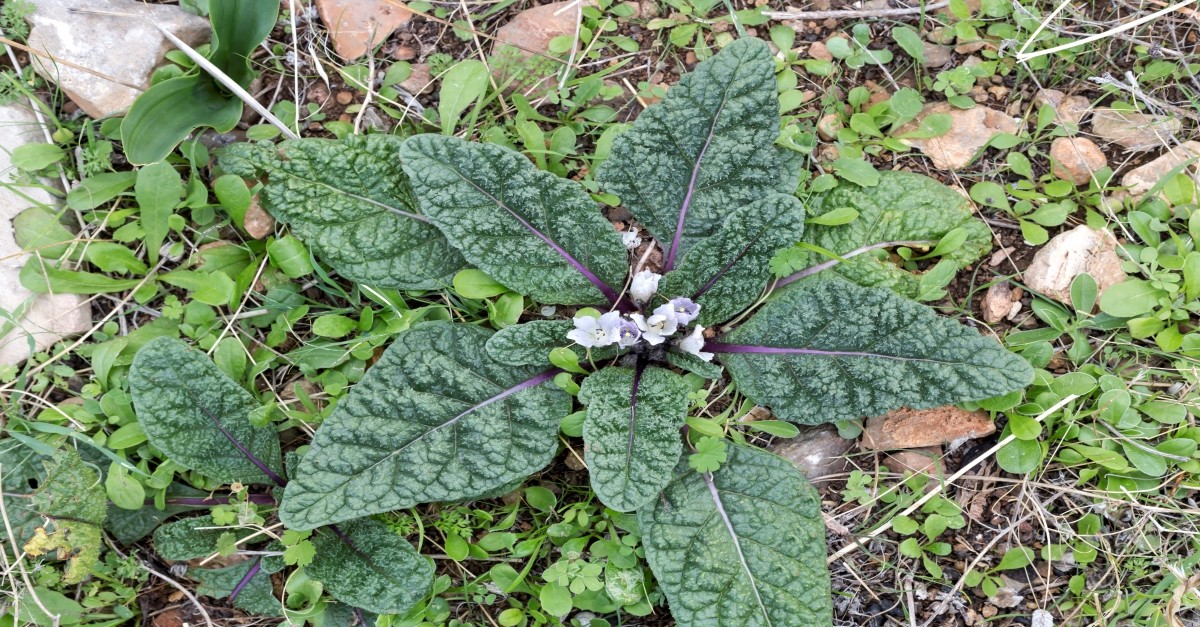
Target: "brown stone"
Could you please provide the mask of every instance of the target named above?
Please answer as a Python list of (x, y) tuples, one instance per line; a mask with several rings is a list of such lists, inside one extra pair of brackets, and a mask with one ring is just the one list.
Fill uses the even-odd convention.
[(951, 130), (942, 136), (920, 139), (902, 139), (902, 141), (929, 156), (936, 169), (957, 170), (969, 165), (979, 151), (998, 133), (1017, 133), (1020, 129), (1017, 121), (1000, 111), (984, 107), (974, 107), (970, 109), (959, 109), (945, 102), (928, 103), (917, 118), (902, 127), (895, 135), (902, 136), (918, 129), (922, 119), (932, 114), (945, 114), (951, 117)]
[(413, 95), (416, 95), (422, 92), (433, 82), (427, 64), (419, 63), (411, 65), (411, 75), (398, 85), (404, 90)]
[(1053, 141), (1049, 152), (1053, 165), (1053, 173), (1060, 178), (1069, 181), (1077, 185), (1084, 185), (1091, 181), (1093, 173), (1107, 167), (1107, 158), (1101, 149), (1089, 139), (1080, 137), (1071, 138), (1067, 137), (1059, 137)]
[(819, 119), (816, 127), (818, 135), (822, 141), (830, 142), (836, 139), (838, 132), (844, 127), (839, 116), (835, 114), (828, 114)]
[(555, 83), (554, 75), (559, 65), (541, 57), (550, 55), (550, 43), (555, 37), (573, 34), (581, 5), (571, 0), (564, 0), (559, 2), (534, 7), (522, 11), (498, 29), (494, 43), (492, 69), (498, 80), (508, 84), (508, 88), (539, 97), (552, 88)]
[(853, 444), (853, 440), (842, 438), (831, 424), (811, 427), (799, 427), (801, 433), (795, 438), (777, 440), (769, 450), (789, 461), (810, 480), (814, 480), (844, 472), (850, 463), (846, 456)]
[(244, 217), (244, 227), (247, 233), (253, 238), (257, 240), (262, 240), (274, 233), (276, 227), (276, 223), (273, 217), (261, 207), (258, 197), (254, 195)]
[(405, 8), (383, 0), (315, 0), (318, 14), (329, 32), (335, 52), (345, 60), (354, 60), (366, 54), (369, 50), (385, 41), (396, 29), (410, 20), (413, 14)]
[(923, 42), (923, 56), (922, 65), (927, 68), (942, 68), (951, 62), (953, 53), (952, 47), (930, 42)]
[(1087, 273), (1095, 280), (1100, 294), (1111, 285), (1124, 280), (1127, 276), (1121, 269), (1121, 261), (1115, 250), (1117, 242), (1109, 232), (1096, 230), (1083, 224), (1074, 229), (1059, 234), (1038, 249), (1030, 265), (1023, 273), (1024, 284), (1029, 288), (1046, 296), (1067, 304), (1071, 304), (1070, 285), (1079, 274)]
[(1078, 125), (1090, 108), (1090, 102), (1087, 98), (1080, 96), (1069, 96), (1058, 90), (1046, 89), (1037, 92), (1034, 97), (1034, 103), (1039, 106), (1048, 105), (1054, 108), (1058, 116), (1060, 123)]
[(995, 432), (995, 426), (988, 414), (982, 411), (969, 412), (952, 406), (918, 410), (903, 408), (868, 419), (860, 444), (863, 449), (880, 450), (904, 449), (953, 443), (957, 441), (982, 437)]
[(509, 45), (517, 48), (521, 56), (527, 58), (536, 54), (548, 54), (550, 41), (558, 36), (573, 34), (576, 22), (578, 4), (568, 0), (564, 0), (559, 2), (538, 6), (522, 11), (498, 29), (494, 45), (497, 51), (502, 45)]
[(400, 61), (409, 61), (416, 58), (418, 56), (418, 52), (414, 47), (407, 45), (401, 45), (396, 47), (392, 54), (393, 58)]
[(808, 49), (808, 56), (813, 59), (830, 62), (833, 62), (833, 57), (824, 42), (813, 42)]
[(991, 286), (984, 295), (981, 306), (984, 320), (991, 325), (1006, 318), (1012, 309), (1012, 290), (1006, 282), (1000, 282)]
[(1104, 141), (1115, 143), (1130, 151), (1138, 151), (1171, 145), (1171, 136), (1181, 130), (1182, 124), (1178, 118), (1151, 115), (1108, 108), (1094, 110), (1092, 117), (1092, 132)]
[(895, 451), (886, 455), (882, 461), (883, 465), (891, 471), (900, 474), (925, 474), (933, 478), (942, 477), (945, 473), (944, 467), (941, 457), (943, 452), (940, 446), (932, 446), (915, 449)]
[(340, 91), (336, 96), (336, 100), (339, 104), (344, 105), (349, 105), (354, 99), (354, 94), (349, 91)]

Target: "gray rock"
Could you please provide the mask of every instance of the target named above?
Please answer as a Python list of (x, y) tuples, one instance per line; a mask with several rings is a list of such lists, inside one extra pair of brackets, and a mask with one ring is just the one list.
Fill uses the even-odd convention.
[[(36, 9), (27, 19), (32, 26), (28, 42), (30, 48), (50, 54), (51, 58), (35, 55), (31, 63), (37, 72), (57, 85), (91, 117), (101, 118), (126, 112), (140, 92), (149, 86), (152, 72), (162, 61), (165, 53), (173, 47), (153, 25), (159, 24), (193, 47), (209, 40), (210, 28), (208, 21), (171, 5), (147, 4), (133, 0), (30, 0)], [(124, 15), (105, 15), (72, 11), (76, 9), (116, 13)], [(89, 69), (92, 74), (67, 63)]]
[(45, 141), (34, 114), (26, 104), (0, 105), (0, 173), (4, 173), (0, 185), (0, 308), (12, 316), (20, 315), (16, 327), (0, 338), (0, 365), (16, 365), (30, 357), (29, 341), (31, 337), (36, 351), (44, 350), (64, 337), (86, 331), (91, 327), (90, 309), (86, 300), (78, 295), (35, 295), (21, 285), (19, 278), (20, 270), (28, 258), (15, 240), (13, 219), (26, 209), (37, 211), (55, 208), (56, 199), (45, 188), (13, 182), (11, 173), (16, 171), (10, 160), (10, 153), (21, 145)]
[(1067, 304), (1071, 305), (1070, 285), (1079, 274), (1088, 273), (1096, 282), (1100, 293), (1112, 285), (1122, 281), (1127, 277), (1121, 269), (1121, 259), (1115, 251), (1117, 241), (1110, 232), (1092, 229), (1084, 224), (1068, 231), (1058, 234), (1037, 251), (1030, 265), (1022, 274), (1027, 287), (1046, 296)]
[(841, 437), (832, 425), (800, 427), (800, 434), (794, 438), (777, 440), (770, 448), (771, 451), (789, 461), (809, 479), (813, 480), (843, 472), (849, 467), (849, 460), (846, 456), (855, 442)]
[(974, 107), (970, 109), (960, 109), (945, 102), (934, 102), (926, 105), (918, 116), (898, 130), (897, 135), (902, 137), (907, 133), (917, 130), (925, 117), (936, 114), (948, 115), (952, 121), (950, 131), (944, 135), (930, 138), (900, 140), (929, 156), (934, 168), (942, 170), (958, 170), (970, 164), (978, 152), (983, 149), (994, 136), (1001, 133), (1017, 133), (1021, 130), (1018, 121), (1002, 112), (985, 107)]
[(923, 42), (923, 66), (927, 68), (941, 68), (949, 64), (952, 59), (953, 51), (952, 47), (930, 42)]
[(1200, 142), (1194, 141), (1187, 141), (1177, 146), (1172, 146), (1162, 155), (1126, 173), (1121, 181), (1122, 185), (1128, 188), (1128, 192), (1135, 200), (1139, 200), (1156, 186), (1166, 174), (1188, 161), (1192, 161), (1191, 166), (1182, 170), (1186, 173), (1191, 173), (1194, 179), (1200, 180), (1200, 174), (1197, 174), (1194, 159), (1200, 156)]
[(1093, 110), (1092, 117), (1092, 130), (1095, 135), (1107, 142), (1115, 143), (1130, 151), (1139, 151), (1172, 145), (1171, 137), (1182, 129), (1182, 121), (1177, 118), (1156, 116), (1107, 108)]

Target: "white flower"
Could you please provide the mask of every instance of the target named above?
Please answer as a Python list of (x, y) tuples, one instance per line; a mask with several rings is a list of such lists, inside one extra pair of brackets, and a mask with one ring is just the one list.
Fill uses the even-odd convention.
[(621, 319), (617, 327), (618, 341), (618, 345), (623, 348), (629, 347), (635, 344), (642, 336), (641, 331), (635, 322), (627, 319)]
[(651, 345), (658, 345), (664, 342), (667, 337), (675, 333), (679, 327), (672, 307), (669, 303), (656, 308), (651, 316), (647, 318), (639, 314), (630, 314), (630, 318), (635, 322), (642, 332), (642, 337)]
[(631, 228), (630, 230), (622, 233), (622, 242), (626, 248), (632, 250), (641, 245), (642, 239), (638, 237), (639, 229), (635, 228)]
[(621, 324), (620, 312), (612, 311), (597, 318), (589, 316), (578, 316), (573, 319), (576, 328), (567, 334), (567, 338), (586, 348), (607, 346), (619, 342), (618, 330)]
[(646, 303), (656, 292), (662, 275), (647, 270), (643, 270), (635, 275), (632, 280), (630, 288), (630, 294), (634, 302), (639, 303)]
[(686, 325), (696, 318), (700, 312), (701, 306), (695, 303), (690, 299), (685, 297), (677, 297), (669, 301), (678, 323), (681, 325)]
[(683, 351), (699, 358), (705, 361), (711, 361), (714, 355), (710, 352), (703, 352), (700, 350), (704, 344), (704, 340), (703, 335), (704, 327), (697, 325), (689, 336), (682, 338), (677, 342), (677, 346)]
[(540, 312), (542, 316), (546, 317), (550, 317), (554, 315), (557, 309), (554, 305), (546, 305), (541, 307)]

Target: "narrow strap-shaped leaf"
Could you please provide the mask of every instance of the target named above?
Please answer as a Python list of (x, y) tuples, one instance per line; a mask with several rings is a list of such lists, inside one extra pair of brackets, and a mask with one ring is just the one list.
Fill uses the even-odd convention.
[(450, 285), (452, 276), (467, 264), (427, 217), (420, 215), (406, 177), (397, 159), (401, 139), (389, 134), (353, 135), (340, 140), (310, 139), (283, 142), (277, 145), (242, 143), (221, 150), (220, 163), (226, 171), (247, 178), (268, 177), (259, 195), (264, 207), (319, 253), (322, 258), (347, 279), (380, 287), (402, 289), (436, 289)]
[(260, 405), (247, 391), (226, 376), (203, 354), (172, 338), (160, 337), (145, 344), (136, 355), (129, 374), (132, 398), (138, 419), (149, 441), (177, 464), (200, 472), (223, 483), (261, 483), (267, 480), (283, 485), (280, 447), (277, 433), (270, 427), (254, 427), (248, 417)]
[(468, 142), (452, 137), (422, 134), (405, 140), (399, 153), (424, 211), (470, 262), (507, 287), (547, 303), (568, 304), (616, 302), (627, 271), (627, 252), (611, 224), (603, 218), (590, 197), (577, 183), (541, 171), (520, 154), (499, 145)]
[(790, 463), (760, 449), (746, 446), (731, 446), (726, 461), (716, 473), (697, 473), (680, 464), (680, 472), (648, 509), (638, 512), (647, 559), (668, 598), (672, 616), (680, 627), (719, 625), (735, 625), (748, 627), (797, 625), (816, 627), (832, 625), (831, 586), (825, 563), (826, 547), (818, 495)]
[(429, 593), (433, 581), (434, 569), (429, 559), (420, 555), (406, 540), (376, 520), (368, 518), (340, 525), (319, 529), (313, 541), (316, 553), (312, 562), (306, 569), (307, 573), (324, 584), (326, 589), (339, 601), (380, 614), (404, 614)]
[(715, 235), (699, 242), (684, 255), (675, 269), (664, 276), (659, 291), (672, 296), (687, 296), (702, 306), (697, 323), (707, 326), (727, 320), (749, 307), (762, 293), (771, 278), (770, 259), (779, 250), (795, 244), (804, 233), (804, 207), (793, 195), (771, 194), (731, 213), (727, 222)]
[(579, 396), (588, 409), (582, 433), (587, 447), (585, 455), (593, 489), (607, 506), (618, 511), (633, 511), (649, 503), (669, 481), (683, 450), (679, 431), (686, 417), (688, 387), (681, 376), (665, 369), (640, 365), (636, 369), (609, 367), (591, 375), (584, 381)]
[(236, 126), (242, 111), (242, 102), (222, 92), (211, 78), (204, 74), (193, 74), (165, 80), (152, 86), (136, 99), (122, 122), (121, 130), (126, 156), (131, 163), (142, 165), (158, 162), (166, 158), (189, 133), (198, 128), (211, 127), (220, 132), (227, 132)]
[(559, 372), (538, 367), (506, 365), (489, 358), (484, 346), (491, 333), (476, 326), (437, 322), (420, 325), (398, 336), (385, 353), (318, 429), (309, 452), (303, 457), (281, 503), (280, 515), (290, 529), (308, 529), (426, 502), (470, 499), (533, 473), (547, 464), (555, 453), (558, 421), (570, 411), (570, 396), (552, 385), (545, 385)]
[(615, 193), (665, 248), (664, 269), (673, 269), (678, 258), (696, 242), (715, 233), (730, 212), (772, 190), (788, 194), (794, 193), (798, 175), (794, 162), (773, 145), (779, 134), (778, 103), (773, 61), (766, 44), (756, 39), (742, 39), (732, 42), (716, 56), (701, 63), (669, 90), (663, 101), (644, 110), (630, 130), (619, 136), (596, 178), (607, 191)]
[(213, 30), (212, 50), (208, 59), (244, 88), (249, 86), (255, 76), (249, 57), (272, 31), (278, 19), (277, 7), (255, 0), (220, 0), (210, 4), (210, 19)]
[(703, 348), (718, 354), (742, 392), (754, 402), (772, 407), (776, 415), (793, 422), (812, 424), (876, 415), (902, 406), (922, 408), (1000, 395), (1026, 386), (1033, 377), (1028, 362), (1002, 348), (997, 342), (886, 289), (861, 287), (835, 275), (809, 278), (783, 290), (742, 326)]

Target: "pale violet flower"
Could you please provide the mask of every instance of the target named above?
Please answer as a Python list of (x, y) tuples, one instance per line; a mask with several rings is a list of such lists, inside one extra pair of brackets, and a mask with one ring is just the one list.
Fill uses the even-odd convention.
[(617, 327), (618, 341), (618, 345), (623, 348), (627, 348), (638, 342), (643, 335), (636, 323), (628, 319), (621, 319)]
[(638, 235), (640, 229), (632, 228), (630, 230), (622, 233), (622, 242), (626, 248), (632, 250), (641, 245), (642, 240)]
[(658, 345), (664, 342), (668, 336), (672, 335), (678, 330), (678, 322), (674, 314), (672, 306), (668, 303), (656, 308), (648, 318), (640, 314), (630, 314), (630, 318), (635, 322), (642, 332), (642, 337), (649, 345)]
[(619, 339), (619, 328), (622, 323), (619, 312), (613, 311), (604, 314), (598, 318), (587, 316), (578, 316), (573, 319), (576, 328), (567, 334), (567, 338), (586, 348), (602, 347), (617, 343)]
[(691, 299), (684, 297), (677, 297), (669, 301), (673, 312), (679, 325), (685, 325), (689, 323), (698, 316), (701, 306), (695, 303)]
[(700, 350), (704, 345), (703, 327), (697, 325), (691, 334), (679, 340), (677, 346), (683, 351), (699, 358), (705, 361), (711, 361), (714, 355), (712, 352), (704, 352)]
[(641, 303), (647, 302), (657, 291), (661, 275), (647, 270), (643, 270), (635, 275), (632, 280), (630, 288), (630, 295), (634, 302)]

